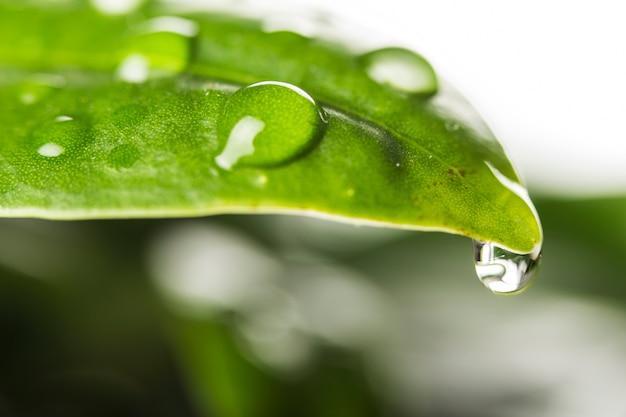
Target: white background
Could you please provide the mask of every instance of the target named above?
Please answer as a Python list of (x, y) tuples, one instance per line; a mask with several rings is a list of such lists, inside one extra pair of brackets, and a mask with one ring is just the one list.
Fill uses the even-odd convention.
[(426, 1), (370, 0), (355, 2), (332, 0), (315, 0), (315, 7), (323, 9), (382, 35), (411, 46), (430, 60), (442, 77), (450, 81), (469, 98), (490, 124), (534, 193), (584, 196), (626, 192), (626, 41), (626, 2), (603, 0), (536, 0), (514, 1), (482, 0), (430, 0)]

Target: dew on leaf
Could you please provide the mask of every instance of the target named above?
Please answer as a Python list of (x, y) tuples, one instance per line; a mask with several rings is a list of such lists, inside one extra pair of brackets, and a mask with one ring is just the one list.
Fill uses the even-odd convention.
[(459, 123), (455, 121), (449, 120), (445, 122), (445, 126), (446, 130), (451, 131), (449, 132), (457, 131), (460, 127)]
[(532, 281), (538, 269), (540, 257), (540, 246), (530, 253), (515, 253), (500, 247), (492, 242), (485, 242), (473, 239), (475, 266), (477, 275), (483, 284), (490, 290), (496, 294), (503, 295), (515, 294), (524, 290)]
[(28, 105), (34, 104), (53, 93), (53, 92), (62, 88), (66, 85), (66, 79), (62, 76), (53, 74), (39, 73), (29, 77), (20, 84), (18, 91), (18, 98), (23, 104)]
[(32, 132), (31, 139), (36, 147), (37, 153), (43, 156), (50, 157), (56, 157), (84, 145), (89, 138), (89, 126), (83, 120), (79, 120), (67, 115), (59, 115), (51, 121), (46, 121), (39, 127)]
[(142, 30), (147, 33), (168, 32), (186, 37), (192, 37), (197, 35), (199, 31), (199, 24), (191, 20), (175, 16), (159, 16), (145, 21), (142, 25)]
[(403, 48), (393, 47), (376, 50), (368, 53), (361, 56), (361, 61), (369, 77), (375, 81), (405, 93), (425, 95), (435, 93), (438, 88), (438, 83), (436, 75), (431, 65), (422, 57), (414, 52)]
[(215, 158), (215, 162), (224, 169), (229, 170), (242, 157), (253, 154), (255, 149), (253, 143), (256, 135), (264, 129), (265, 123), (257, 118), (250, 116), (245, 116), (238, 121), (232, 129), (226, 143), (226, 146), (220, 154)]
[(122, 144), (114, 148), (109, 154), (107, 160), (108, 165), (116, 169), (130, 168), (137, 162), (141, 155), (139, 150), (136, 146), (129, 144)]
[(143, 83), (148, 79), (150, 66), (150, 62), (143, 54), (134, 53), (125, 57), (117, 69), (116, 72), (117, 77), (121, 80), (130, 83)]
[(65, 151), (63, 147), (55, 143), (51, 142), (45, 144), (38, 148), (37, 152), (42, 156), (49, 157), (55, 157), (59, 156)]
[(325, 132), (326, 122), (323, 111), (309, 94), (297, 87), (283, 82), (267, 81), (253, 84), (237, 91), (229, 99), (225, 106), (224, 113), (218, 123), (218, 134), (221, 152), (215, 160), (220, 167), (227, 169), (237, 166), (272, 167), (287, 163), (302, 155), (313, 147)]
[(92, 5), (101, 13), (109, 15), (121, 15), (129, 13), (133, 11), (139, 7), (143, 0), (91, 0)]
[(189, 61), (191, 46), (191, 38), (198, 34), (199, 28), (196, 22), (183, 18), (171, 16), (162, 16), (144, 21), (135, 28), (135, 35), (129, 38), (124, 48), (122, 63), (118, 68), (118, 77), (124, 81), (135, 83), (145, 82), (148, 78), (155, 78), (177, 74), (185, 69)]

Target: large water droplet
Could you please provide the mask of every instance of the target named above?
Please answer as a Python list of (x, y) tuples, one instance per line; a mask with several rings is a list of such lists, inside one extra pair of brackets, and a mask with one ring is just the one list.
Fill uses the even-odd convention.
[(393, 47), (376, 50), (368, 53), (361, 57), (362, 62), (369, 77), (378, 82), (405, 93), (422, 95), (435, 93), (438, 88), (438, 83), (436, 75), (431, 65), (421, 56), (412, 51), (402, 48)]
[(537, 271), (539, 264), (541, 250), (539, 245), (533, 252), (527, 253), (517, 253), (504, 249), (493, 243), (473, 240), (475, 265), (476, 271), (479, 278), (486, 287), (496, 294), (503, 295), (509, 295), (518, 293), (524, 290), (530, 283), (533, 279)]
[(281, 82), (267, 81), (250, 85), (235, 92), (225, 105), (224, 114), (218, 125), (218, 136), (220, 141), (221, 153), (215, 158), (216, 164), (225, 169), (240, 166), (271, 167), (286, 163), (308, 151), (321, 137), (325, 129), (326, 123), (323, 112), (311, 96), (296, 86)]

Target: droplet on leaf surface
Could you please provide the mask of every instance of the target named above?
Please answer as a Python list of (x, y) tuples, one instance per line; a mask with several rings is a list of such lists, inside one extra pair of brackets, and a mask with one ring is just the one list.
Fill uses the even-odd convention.
[(232, 95), (225, 106), (224, 113), (218, 124), (218, 135), (222, 152), (214, 159), (220, 167), (228, 170), (236, 166), (271, 167), (287, 163), (311, 149), (324, 133), (326, 124), (323, 111), (309, 94), (294, 85), (275, 81), (266, 81), (250, 85), (239, 90)]
[(425, 95), (435, 93), (438, 88), (438, 83), (436, 75), (432, 67), (427, 60), (416, 53), (403, 48), (393, 47), (376, 50), (368, 53), (362, 56), (361, 59), (368, 76), (380, 84), (384, 84), (389, 86), (404, 93)]

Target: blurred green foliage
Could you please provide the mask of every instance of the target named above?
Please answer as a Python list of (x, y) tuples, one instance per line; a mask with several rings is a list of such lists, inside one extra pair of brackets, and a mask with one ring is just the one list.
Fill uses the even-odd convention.
[[(242, 342), (241, 321), (246, 319), (245, 308), (230, 307), (190, 313), (175, 306), (150, 274), (151, 248), (165, 229), (203, 225), (243, 235), (287, 270), (284, 291), (306, 276), (302, 265), (321, 264), (350, 271), (385, 297), (394, 310), (385, 318), (386, 328), (398, 327), (403, 336), (427, 344), (450, 329), (411, 326), (412, 321), (455, 315), (468, 331), (446, 336), (453, 343), (475, 344), (482, 331), (494, 323), (478, 323), (454, 301), (460, 297), (479, 300), (480, 306), (519, 320), (545, 296), (558, 304), (563, 297), (620, 307), (625, 299), (626, 199), (618, 198), (573, 201), (541, 199), (538, 204), (544, 223), (546, 241), (543, 268), (537, 283), (524, 294), (513, 299), (500, 299), (489, 295), (473, 277), (471, 247), (465, 239), (448, 235), (398, 232), (344, 226), (298, 218), (227, 216), (202, 220), (95, 221), (71, 223), (31, 220), (0, 220), (0, 335), (0, 413), (7, 416), (160, 416), (255, 416), (444, 415), (438, 398), (444, 394), (427, 384), (438, 375), (419, 375), (421, 397), (399, 398), (406, 386), (392, 384), (372, 370), (372, 363), (394, 365), (398, 358), (387, 352), (372, 360), (379, 339), (393, 337), (387, 329), (360, 344), (346, 345), (321, 332), (306, 335), (314, 351), (304, 365), (287, 370), (264, 363)], [(408, 352), (423, 363), (425, 373), (439, 358), (417, 350)], [(471, 387), (471, 376), (460, 373), (457, 379)], [(346, 310), (363, 308), (346, 297)], [(411, 318), (410, 309), (418, 307), (424, 316)], [(341, 243), (354, 238), (361, 244), (343, 247)], [(330, 298), (321, 308), (334, 308)], [(605, 334), (599, 342), (614, 343)], [(434, 287), (445, 296), (431, 295)], [(472, 400), (458, 400), (471, 408)], [(491, 406), (482, 405), (487, 416)]]

